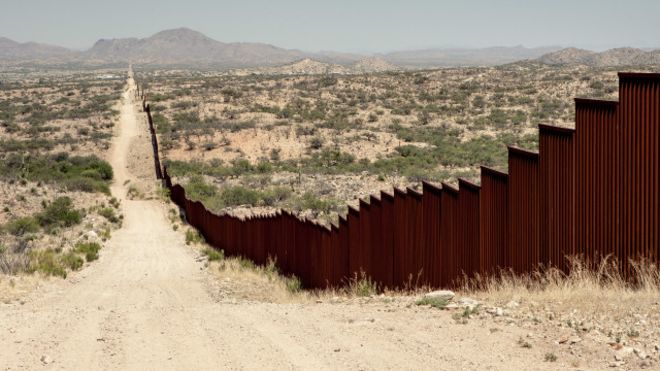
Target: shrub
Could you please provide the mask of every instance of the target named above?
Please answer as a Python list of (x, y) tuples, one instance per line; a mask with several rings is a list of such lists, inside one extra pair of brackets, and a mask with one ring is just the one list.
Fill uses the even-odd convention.
[(65, 254), (61, 257), (62, 263), (67, 267), (72, 270), (78, 270), (82, 267), (84, 262), (82, 258), (75, 253), (75, 252), (72, 251)]
[(98, 213), (109, 221), (109, 222), (114, 223), (119, 223), (119, 219), (115, 213), (114, 209), (110, 208), (111, 207), (108, 207), (100, 209)]
[(16, 153), (9, 155), (0, 162), (0, 179), (13, 180), (22, 179), (59, 185), (67, 189), (88, 192), (100, 192), (109, 193), (108, 183), (113, 177), (113, 170), (109, 163), (95, 156), (71, 157), (65, 152), (47, 156), (39, 155), (26, 155)]
[(302, 289), (302, 284), (299, 278), (294, 275), (286, 279), (286, 287), (289, 292), (293, 293), (297, 293), (301, 291)]
[(350, 281), (348, 287), (348, 291), (353, 295), (360, 297), (365, 297), (377, 294), (378, 289), (377, 284), (369, 277), (368, 277), (364, 271), (361, 271), (359, 275), (356, 272), (354, 276)]
[(85, 255), (85, 259), (88, 263), (95, 260), (98, 259), (98, 252), (101, 248), (100, 244), (93, 242), (88, 243), (77, 243), (74, 248), (75, 252)]
[(3, 229), (15, 236), (22, 236), (29, 233), (36, 233), (39, 229), (39, 225), (36, 219), (32, 217), (22, 217), (9, 222), (5, 225)]
[(223, 250), (219, 250), (219, 251), (209, 247), (207, 247), (207, 248), (203, 250), (203, 254), (207, 256), (208, 261), (220, 261), (224, 260), (224, 252)]
[(37, 251), (34, 250), (30, 252), (30, 270), (35, 271), (50, 276), (58, 276), (64, 278), (68, 277), (66, 269), (58, 255), (53, 249)]
[(428, 305), (434, 308), (441, 309), (445, 308), (448, 304), (449, 303), (446, 299), (434, 297), (423, 297), (423, 298), (417, 301), (415, 305)]
[(72, 201), (69, 197), (59, 197), (44, 209), (41, 213), (37, 214), (37, 220), (41, 226), (47, 229), (52, 229), (56, 227), (69, 227), (80, 223), (82, 219), (81, 213), (73, 208)]
[(322, 148), (324, 143), (322, 138), (320, 137), (313, 137), (310, 141), (309, 145), (311, 149), (317, 150)]
[(186, 232), (185, 238), (186, 242), (187, 245), (194, 244), (199, 244), (203, 242), (204, 242), (204, 240), (197, 230), (193, 229), (188, 229)]

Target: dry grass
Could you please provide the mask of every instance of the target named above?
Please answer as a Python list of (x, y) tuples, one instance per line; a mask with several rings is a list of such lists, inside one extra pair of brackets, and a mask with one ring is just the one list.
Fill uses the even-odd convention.
[(575, 258), (571, 260), (571, 266), (568, 275), (554, 268), (542, 270), (526, 275), (515, 275), (508, 271), (502, 271), (499, 275), (487, 278), (481, 277), (465, 282), (460, 289), (462, 294), (472, 296), (493, 302), (506, 302), (512, 300), (520, 300), (550, 304), (570, 304), (572, 308), (588, 311), (598, 311), (629, 307), (635, 303), (639, 304), (656, 302), (660, 296), (660, 270), (657, 265), (651, 262), (641, 262), (633, 263), (634, 271), (632, 279), (627, 281), (620, 273), (616, 263), (609, 259), (604, 259), (593, 270), (582, 260)]

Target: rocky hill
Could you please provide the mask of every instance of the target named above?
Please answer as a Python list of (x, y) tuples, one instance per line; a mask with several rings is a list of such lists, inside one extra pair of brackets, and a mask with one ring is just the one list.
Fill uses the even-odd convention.
[(150, 37), (141, 39), (132, 38), (122, 39), (100, 40), (89, 50), (84, 53), (85, 59), (92, 61), (119, 62), (130, 62), (138, 64), (177, 65), (208, 65), (230, 67), (273, 65), (292, 62), (304, 57), (304, 53), (296, 50), (289, 50), (276, 47), (271, 45), (258, 43), (223, 43), (208, 37), (198, 32), (185, 28), (180, 28), (160, 32)]
[(660, 50), (655, 50), (647, 51), (635, 48), (617, 48), (608, 50), (601, 52), (597, 52), (581, 49), (571, 48), (567, 48), (561, 50), (543, 55), (537, 60), (543, 63), (553, 65), (572, 65), (579, 64), (597, 67), (622, 66), (651, 65), (660, 64)]
[(62, 47), (32, 42), (20, 43), (4, 37), (0, 37), (0, 60), (5, 61), (22, 61), (38, 59), (42, 61), (48, 61), (55, 62), (75, 58), (77, 53)]
[(468, 48), (454, 48), (432, 49), (393, 52), (387, 54), (381, 55), (382, 59), (392, 64), (403, 67), (419, 68), (461, 66), (489, 66), (505, 64), (523, 60), (535, 59), (547, 53), (560, 49), (555, 47), (528, 48), (521, 46), (513, 47), (495, 47), (474, 49)]

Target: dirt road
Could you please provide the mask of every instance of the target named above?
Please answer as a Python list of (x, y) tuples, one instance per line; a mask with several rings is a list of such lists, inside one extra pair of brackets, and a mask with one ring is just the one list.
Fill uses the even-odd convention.
[(139, 119), (133, 99), (133, 81), (129, 79), (128, 88), (123, 96), (118, 132), (113, 144), (111, 161), (115, 170), (116, 180), (111, 192), (122, 201), (124, 220), (123, 228), (115, 232), (95, 263), (63, 280), (57, 280), (31, 294), (23, 303), (0, 305), (0, 369), (70, 369), (85, 370), (108, 369), (134, 370), (193, 369), (533, 369), (564, 368), (560, 363), (543, 363), (544, 347), (522, 351), (515, 342), (527, 332), (512, 326), (489, 327), (484, 321), (472, 320), (467, 324), (456, 324), (449, 312), (414, 306), (409, 307), (385, 300), (372, 303), (273, 304), (235, 299), (214, 292), (216, 277), (208, 273), (194, 251), (185, 244), (181, 233), (173, 231), (160, 201), (127, 200), (125, 181), (134, 179), (127, 157), (135, 140), (148, 141), (144, 120)]

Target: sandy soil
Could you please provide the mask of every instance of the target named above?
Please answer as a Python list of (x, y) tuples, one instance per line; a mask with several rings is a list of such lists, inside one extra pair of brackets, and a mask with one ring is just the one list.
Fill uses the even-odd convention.
[(278, 304), (250, 301), (223, 294), (215, 276), (209, 273), (196, 252), (185, 244), (182, 234), (173, 230), (167, 218), (165, 206), (157, 200), (128, 200), (125, 180), (135, 181), (130, 160), (131, 144), (146, 131), (132, 100), (133, 81), (129, 80), (129, 88), (124, 95), (118, 135), (113, 141), (112, 160), (116, 176), (113, 194), (122, 200), (124, 223), (101, 252), (99, 261), (64, 280), (51, 281), (18, 302), (0, 305), (0, 369), (132, 369), (136, 370), (197, 369), (431, 369), (439, 370), (474, 369), (564, 369), (570, 366), (561, 359), (553, 363), (544, 362), (544, 355), (557, 349), (550, 340), (537, 339), (532, 349), (522, 349), (517, 345), (520, 338), (530, 338), (529, 330), (476, 317), (463, 325), (452, 319), (452, 312), (402, 304), (384, 298), (367, 302)]

